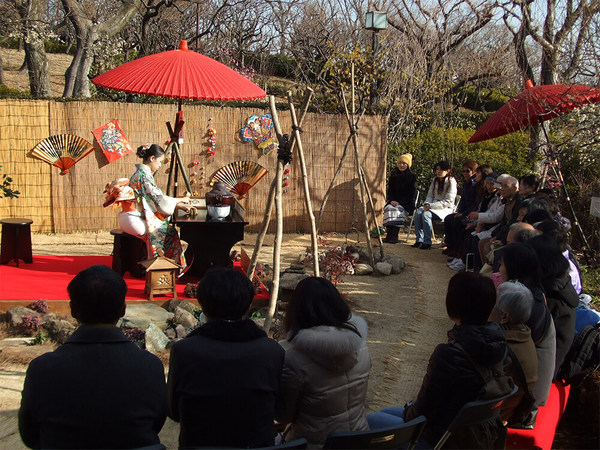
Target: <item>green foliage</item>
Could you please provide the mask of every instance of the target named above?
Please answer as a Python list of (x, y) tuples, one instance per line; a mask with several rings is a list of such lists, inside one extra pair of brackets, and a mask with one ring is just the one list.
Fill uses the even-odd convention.
[(71, 45), (70, 47), (66, 44), (58, 42), (48, 39), (44, 40), (44, 48), (47, 53), (53, 53), (57, 54), (60, 53), (67, 54), (68, 49), (68, 54), (73, 55), (76, 53), (76, 45)]
[(464, 98), (463, 107), (478, 111), (484, 110), (489, 111), (496, 111), (507, 102), (510, 98), (503, 94), (495, 90), (487, 89), (482, 89), (478, 91), (475, 86), (469, 86), (460, 90), (459, 94), (457, 95)]
[(258, 310), (254, 310), (250, 315), (250, 319), (258, 319), (263, 318), (263, 317), (262, 313)]
[[(267, 68), (271, 76), (281, 77), (290, 79), (294, 79), (294, 74), (297, 69), (297, 65), (296, 60), (292, 57), (281, 54), (268, 54), (267, 57)], [(259, 68), (255, 66), (255, 69), (258, 70)]]
[(17, 89), (7, 87), (6, 85), (2, 84), (0, 84), (0, 98), (18, 98), (20, 99), (31, 98), (30, 94), (28, 92), (24, 92)]
[[(0, 185), (2, 192), (2, 197), (17, 198), (20, 192), (11, 188), (11, 185), (13, 181), (11, 177), (5, 174), (2, 174), (0, 180)], [(0, 169), (3, 167), (0, 165)]]
[(47, 338), (46, 334), (42, 331), (38, 331), (35, 335), (30, 343), (30, 345), (43, 345), (47, 339)]
[(269, 83), (268, 82), (266, 91), (268, 95), (273, 95), (277, 97), (287, 97), (287, 92), (291, 89), (287, 86), (282, 84), (274, 83)]
[(413, 157), (413, 164), (411, 169), (417, 177), (417, 184), (420, 191), (425, 194), (434, 175), (432, 171), (434, 165), (441, 160), (448, 160), (452, 166), (453, 174), (458, 180), (463, 180), (460, 171), (463, 161), (471, 159), (483, 164), (489, 164), (497, 173), (509, 173), (517, 177), (532, 171), (532, 162), (526, 162), (528, 135), (521, 133), (513, 133), (503, 137), (474, 144), (466, 143), (474, 131), (469, 129), (432, 127), (428, 130), (408, 138), (397, 144), (390, 143), (388, 147), (388, 173), (396, 166), (398, 156), (405, 153), (411, 153)]
[(583, 289), (583, 293), (589, 294), (593, 298), (592, 304), (596, 309), (600, 309), (600, 271), (596, 266), (595, 268), (587, 265), (582, 264), (580, 267)]

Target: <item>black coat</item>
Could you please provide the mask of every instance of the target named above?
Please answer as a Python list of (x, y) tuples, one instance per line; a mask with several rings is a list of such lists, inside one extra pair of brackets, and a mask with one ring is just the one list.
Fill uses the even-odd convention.
[(576, 309), (579, 303), (579, 298), (571, 282), (571, 279), (568, 273), (562, 277), (544, 280), (543, 284), (546, 295), (547, 304), (555, 324), (556, 332), (556, 354), (555, 377), (558, 372), (570, 348), (574, 338), (575, 333)]
[[(502, 330), (497, 323), (488, 323), (482, 326), (458, 325), (448, 332), (449, 342), (437, 346), (430, 358), (426, 373), (416, 401), (404, 411), (404, 419), (408, 421), (420, 415), (427, 417), (423, 438), (431, 445), (435, 445), (464, 404), (477, 399), (484, 384), (484, 380), (467, 356), (454, 342), (458, 342), (477, 364), (484, 367), (491, 367), (504, 360), (506, 345), (506, 341)], [(451, 437), (446, 447), (469, 448), (476, 448), (477, 444), (473, 442), (458, 441)], [(489, 424), (491, 429), (495, 424)], [(493, 431), (486, 428), (486, 432)]]
[(416, 176), (408, 168), (404, 171), (400, 171), (397, 167), (392, 170), (388, 182), (387, 203), (394, 201), (398, 202), (407, 212), (409, 215), (413, 213), (415, 208), (415, 202), (417, 190), (416, 187)]
[(184, 339), (174, 344), (171, 351), (168, 381), (169, 402), (170, 406), (169, 416), (180, 423), (179, 446), (184, 447), (259, 447), (273, 445), (275, 432), (273, 420), (276, 396), (278, 392), (285, 353), (282, 347), (270, 338), (249, 319), (234, 322), (212, 321), (194, 330)]
[(27, 446), (35, 448), (134, 448), (160, 444), (158, 434), (165, 422), (167, 411), (167, 394), (163, 365), (158, 358), (145, 350), (141, 350), (116, 327), (79, 327), (66, 343), (55, 350), (33, 360), (27, 370), (19, 413), (19, 428), (23, 441)]

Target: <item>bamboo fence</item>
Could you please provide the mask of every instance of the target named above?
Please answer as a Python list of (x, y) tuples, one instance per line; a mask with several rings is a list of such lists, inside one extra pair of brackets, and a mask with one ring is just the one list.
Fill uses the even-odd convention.
[[(134, 149), (148, 141), (165, 145), (169, 135), (165, 123), (175, 121), (176, 106), (172, 104), (137, 104), (131, 103), (0, 100), (0, 157), (1, 173), (13, 177), (12, 188), (21, 192), (18, 199), (0, 198), (0, 218), (25, 217), (33, 220), (32, 231), (47, 233), (67, 233), (81, 231), (107, 231), (118, 226), (116, 209), (103, 208), (105, 185), (116, 178), (129, 177), (135, 170), (134, 165), (140, 162)], [(188, 105), (182, 106), (185, 123), (181, 153), (187, 174), (198, 182), (192, 186), (201, 195), (209, 191), (210, 176), (219, 168), (235, 160), (252, 160), (262, 165), (270, 172), (240, 201), (246, 211), (247, 231), (256, 231), (260, 228), (270, 184), (275, 175), (276, 159), (275, 151), (266, 156), (252, 143), (242, 143), (238, 133), (251, 115), (261, 115), (269, 112), (265, 109)], [(345, 116), (308, 113), (304, 121), (302, 139), (311, 191), (313, 209), (318, 211), (341, 156), (348, 134), (348, 125)], [(358, 144), (367, 183), (372, 193), (377, 213), (381, 216), (385, 201), (386, 147), (387, 118), (369, 115), (361, 120)], [(342, 169), (330, 197), (323, 218), (320, 231), (346, 232), (352, 225), (364, 229), (358, 179), (354, 165), (351, 159)], [(41, 140), (51, 135), (64, 133), (75, 134), (93, 143), (97, 149), (72, 167), (67, 175), (60, 175), (58, 168), (26, 155)], [(304, 201), (299, 161), (295, 154), (283, 200), (284, 232), (309, 232), (310, 225)], [(109, 164), (92, 136), (92, 130), (116, 118), (135, 152)], [(211, 127), (217, 130), (216, 156), (212, 157), (205, 152), (208, 146), (208, 121), (212, 118)], [(292, 134), (289, 110), (279, 114), (283, 132)], [(164, 166), (156, 176), (157, 184), (166, 190), (167, 177)], [(200, 174), (202, 166), (206, 174), (204, 179), (191, 175), (195, 170)], [(269, 229), (274, 228), (274, 217)]]

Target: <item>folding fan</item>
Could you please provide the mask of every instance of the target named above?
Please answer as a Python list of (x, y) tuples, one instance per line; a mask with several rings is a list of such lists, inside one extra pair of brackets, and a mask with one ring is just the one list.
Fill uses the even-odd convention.
[(244, 198), (246, 193), (261, 179), (269, 172), (265, 168), (253, 161), (234, 161), (216, 171), (211, 178), (211, 186), (218, 181), (223, 182), (232, 193), (239, 195), (240, 199)]
[(61, 170), (60, 174), (65, 175), (74, 164), (94, 150), (92, 144), (80, 137), (74, 135), (64, 134), (59, 135), (54, 135), (44, 139), (40, 142), (31, 150), (30, 155), (41, 160), (57, 167)]

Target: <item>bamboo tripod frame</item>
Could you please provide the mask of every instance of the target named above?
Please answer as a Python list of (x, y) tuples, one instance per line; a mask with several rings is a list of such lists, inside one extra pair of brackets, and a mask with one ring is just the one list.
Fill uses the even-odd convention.
[[(249, 266), (247, 275), (252, 280), (256, 266), (258, 256), (262, 247), (271, 216), (274, 203), (276, 210), (276, 230), (274, 240), (273, 263), (273, 286), (269, 306), (268, 314), (265, 320), (264, 329), (267, 333), (270, 330), (278, 299), (281, 264), (281, 245), (283, 234), (283, 224), (282, 183), (285, 163), (278, 158), (275, 176), (270, 187), (262, 226), (259, 232)], [(291, 93), (288, 91), (288, 100), (293, 127), (293, 133), (289, 145), (291, 153), (297, 146), (302, 176), (305, 203), (311, 225), (311, 236), (314, 276), (320, 276), (318, 258), (318, 246), (316, 226), (310, 198), (310, 190), (300, 132), (300, 127), (306, 114), (313, 92), (312, 88), (307, 88), (301, 109), (300, 120), (297, 119)], [(274, 126), (280, 146), (284, 140), (273, 96), (269, 96), (269, 103)]]

